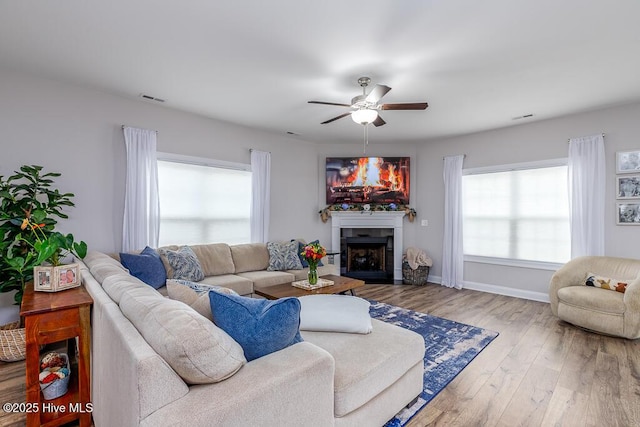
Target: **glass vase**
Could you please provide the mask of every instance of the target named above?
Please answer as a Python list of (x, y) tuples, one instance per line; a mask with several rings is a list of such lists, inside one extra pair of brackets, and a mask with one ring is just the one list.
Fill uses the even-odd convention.
[(309, 264), (308, 280), (309, 284), (314, 285), (316, 285), (318, 281), (318, 278), (317, 265), (313, 265)]

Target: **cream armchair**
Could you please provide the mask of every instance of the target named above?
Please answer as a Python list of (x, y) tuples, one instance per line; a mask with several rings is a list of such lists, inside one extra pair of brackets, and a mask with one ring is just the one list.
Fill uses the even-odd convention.
[[(575, 258), (566, 264), (553, 275), (550, 283), (549, 294), (552, 312), (561, 319), (577, 326), (601, 333), (632, 339), (640, 338), (640, 260), (598, 256)], [(588, 273), (629, 282), (625, 293), (618, 292), (585, 285)]]

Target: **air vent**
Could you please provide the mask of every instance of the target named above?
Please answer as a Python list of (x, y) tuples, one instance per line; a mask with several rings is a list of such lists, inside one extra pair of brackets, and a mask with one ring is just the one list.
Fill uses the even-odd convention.
[(517, 120), (530, 118), (534, 116), (533, 114), (526, 114), (521, 116), (513, 117), (512, 120)]
[(160, 98), (155, 97), (145, 94), (141, 93), (139, 96), (144, 99), (158, 102), (163, 103), (165, 102), (165, 100)]

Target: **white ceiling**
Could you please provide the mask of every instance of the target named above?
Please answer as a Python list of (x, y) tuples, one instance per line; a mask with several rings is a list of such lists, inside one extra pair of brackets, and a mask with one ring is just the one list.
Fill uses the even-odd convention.
[[(362, 127), (345, 118), (324, 126), (319, 123), (348, 110), (340, 107), (307, 104), (308, 99), (346, 103), (361, 91), (355, 80), (363, 74), (394, 89), (383, 98), (383, 103), (428, 101), (427, 111), (383, 111), (387, 125), (369, 130), (370, 141), (420, 141), (502, 127), (614, 105), (640, 101), (640, 0), (386, 0), (351, 1), (341, 0), (223, 0), (61, 0), (0, 0), (0, 67), (44, 76), (134, 98), (143, 93), (166, 99), (165, 106), (262, 129), (299, 134), (305, 139), (322, 142), (362, 141)], [(513, 121), (513, 117), (534, 114), (533, 118)]]

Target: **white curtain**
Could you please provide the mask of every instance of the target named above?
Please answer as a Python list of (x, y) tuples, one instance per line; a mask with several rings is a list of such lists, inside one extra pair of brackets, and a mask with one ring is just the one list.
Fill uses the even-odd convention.
[(605, 159), (604, 138), (602, 134), (570, 139), (569, 145), (568, 178), (569, 183), (571, 242), (571, 257), (604, 255), (604, 227), (605, 205)]
[(123, 127), (127, 157), (127, 166), (125, 196), (122, 248), (124, 252), (142, 249), (146, 246), (158, 247), (159, 225), (159, 206), (157, 160), (156, 154), (157, 136), (156, 131), (127, 127)]
[(255, 243), (264, 243), (268, 242), (268, 238), (270, 217), (270, 176), (271, 164), (270, 153), (251, 149), (252, 192), (250, 222), (251, 241)]
[(444, 210), (444, 236), (443, 245), (442, 278), (441, 284), (444, 286), (462, 289), (463, 285), (463, 269), (464, 265), (463, 254), (462, 213), (462, 171), (464, 155), (444, 157), (444, 167), (443, 174), (445, 191)]

